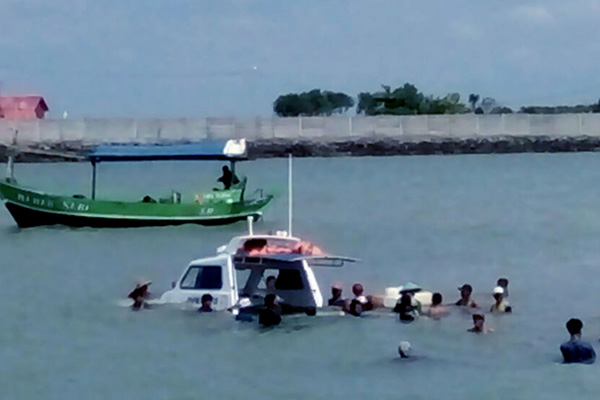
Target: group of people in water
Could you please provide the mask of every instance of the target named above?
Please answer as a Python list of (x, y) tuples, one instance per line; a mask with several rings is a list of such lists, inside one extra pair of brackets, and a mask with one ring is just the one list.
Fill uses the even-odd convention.
[[(441, 293), (433, 293), (431, 297), (431, 303), (426, 311), (424, 305), (416, 298), (416, 294), (422, 290), (419, 286), (409, 282), (401, 288), (399, 292), (400, 296), (392, 311), (399, 315), (399, 321), (403, 323), (410, 323), (414, 321), (422, 314), (434, 319), (440, 319), (450, 314), (450, 308), (443, 304), (443, 298)], [(328, 305), (332, 307), (339, 307), (350, 315), (361, 316), (363, 312), (372, 310), (383, 306), (383, 300), (377, 296), (364, 296), (364, 286), (360, 283), (356, 283), (352, 286), (353, 298), (349, 299), (343, 297), (343, 289), (341, 284), (334, 283), (331, 288), (331, 297), (328, 301)], [(468, 331), (478, 333), (484, 333), (488, 331), (484, 326), (485, 317), (483, 313), (478, 312), (480, 306), (472, 299), (473, 287), (469, 284), (465, 284), (459, 288), (460, 298), (451, 305), (473, 309), (473, 327)], [(493, 292), (494, 303), (490, 306), (489, 313), (511, 313), (512, 309), (507, 300), (508, 294), (508, 278), (499, 278)]]
[[(470, 284), (465, 284), (458, 288), (460, 297), (457, 301), (448, 305), (444, 304), (442, 294), (437, 292), (431, 295), (431, 302), (427, 310), (415, 295), (422, 290), (418, 285), (407, 283), (399, 291), (400, 296), (393, 309), (402, 323), (413, 323), (421, 314), (433, 319), (440, 319), (450, 314), (451, 306), (467, 308), (472, 314), (473, 326), (466, 331), (483, 335), (494, 330), (485, 327), (485, 316), (477, 302), (472, 297), (473, 289)], [(291, 310), (275, 292), (275, 276), (267, 276), (266, 287), (263, 306), (255, 307), (248, 298), (242, 298), (238, 304), (229, 310), (236, 312), (236, 321), (254, 321), (254, 315), (258, 315), (258, 323), (265, 328), (281, 324), (281, 315), (300, 310)], [(359, 283), (352, 284), (353, 299), (343, 297), (343, 286), (339, 283), (334, 283), (331, 287), (331, 296), (326, 304), (330, 307), (335, 307), (352, 316), (359, 317), (364, 313), (384, 306), (382, 297), (365, 295), (363, 285)], [(595, 363), (596, 354), (591, 344), (581, 339), (582, 321), (578, 319), (571, 319), (565, 324), (571, 338), (561, 345), (560, 349), (565, 363)], [(509, 292), (508, 288), (509, 282), (507, 278), (499, 278), (492, 292), (494, 301), (489, 309), (489, 313), (511, 313), (512, 309), (507, 299)], [(146, 302), (150, 295), (148, 288), (152, 281), (141, 280), (136, 286), (134, 290), (129, 293), (128, 297), (133, 300), (132, 309), (139, 310), (148, 306)], [(205, 294), (201, 297), (198, 312), (205, 313), (212, 312), (213, 297), (209, 294)], [(411, 343), (402, 341), (397, 349), (401, 358), (410, 358)], [(301, 310), (313, 316), (317, 310)]]

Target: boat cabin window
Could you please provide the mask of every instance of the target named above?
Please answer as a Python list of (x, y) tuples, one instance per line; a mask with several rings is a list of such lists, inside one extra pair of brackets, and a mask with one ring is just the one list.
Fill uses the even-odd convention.
[(275, 283), (275, 289), (280, 290), (299, 290), (303, 289), (303, 284), (301, 275), (299, 270), (295, 269), (265, 269), (263, 273), (262, 278), (257, 288), (262, 290), (266, 290), (266, 281), (269, 276), (273, 276), (276, 278)]
[(193, 266), (188, 269), (180, 284), (181, 289), (221, 289), (223, 285), (222, 278), (222, 266)]

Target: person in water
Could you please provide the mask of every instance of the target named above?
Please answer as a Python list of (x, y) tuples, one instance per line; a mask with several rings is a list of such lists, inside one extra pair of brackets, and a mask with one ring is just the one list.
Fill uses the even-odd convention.
[(495, 313), (500, 312), (509, 313), (513, 311), (507, 300), (504, 299), (504, 290), (501, 286), (496, 286), (493, 291), (493, 295), (495, 302), (490, 308), (490, 312)]
[(411, 358), (411, 344), (407, 341), (401, 341), (399, 344), (398, 349), (398, 353), (400, 357), (400, 358), (405, 359)]
[(357, 316), (361, 316), (363, 311), (368, 311), (373, 309), (373, 305), (367, 297), (363, 295), (364, 289), (363, 285), (359, 283), (355, 283), (352, 287), (352, 291), (355, 296), (353, 300), (350, 303), (348, 312), (352, 315)]
[(266, 293), (269, 294), (275, 294), (276, 290), (276, 286), (275, 285), (276, 281), (276, 277), (272, 275), (271, 275), (266, 278)]
[(259, 316), (259, 324), (265, 327), (269, 327), (279, 325), (281, 321), (280, 309), (278, 305), (277, 299), (275, 294), (268, 294), (264, 300), (264, 308), (260, 311)]
[(457, 301), (455, 303), (456, 306), (461, 306), (473, 308), (477, 308), (478, 307), (477, 303), (473, 300), (472, 301), (471, 297), (473, 290), (472, 286), (469, 284), (465, 284), (458, 288), (459, 289), (461, 298)]
[(418, 314), (416, 307), (413, 305), (412, 298), (408, 293), (404, 292), (401, 295), (393, 310), (395, 312), (399, 314), (399, 318), (400, 322), (407, 323), (413, 322), (417, 318)]
[(504, 292), (503, 294), (504, 298), (508, 298), (509, 296), (508, 288), (509, 282), (507, 278), (499, 278), (496, 285), (503, 288)]
[(228, 190), (232, 187), (231, 186), (236, 184), (239, 183), (239, 180), (235, 174), (230, 170), (228, 166), (223, 166), (222, 169), (222, 176), (216, 181), (223, 183), (224, 187), (224, 190)]
[(591, 364), (595, 362), (596, 354), (591, 344), (582, 340), (581, 339), (581, 333), (583, 326), (582, 320), (571, 318), (566, 324), (567, 330), (571, 336), (569, 341), (564, 343), (559, 347), (565, 363), (578, 363)]
[(432, 296), (432, 303), (427, 313), (428, 316), (433, 319), (439, 319), (448, 315), (449, 311), (446, 306), (442, 305), (442, 295), (439, 293), (434, 293)]
[(494, 330), (487, 328), (486, 329), (484, 325), (485, 321), (485, 318), (483, 314), (473, 314), (472, 319), (473, 317), (473, 322), (474, 326), (472, 328), (468, 329), (468, 332), (477, 333), (486, 333), (491, 332)]
[(140, 280), (136, 285), (135, 289), (129, 293), (128, 298), (132, 299), (134, 302), (132, 306), (132, 310), (139, 310), (143, 307), (147, 308), (149, 306), (144, 302), (150, 297), (150, 293), (148, 290), (149, 285), (153, 282), (145, 280)]
[(342, 285), (338, 283), (334, 283), (331, 287), (331, 295), (332, 297), (328, 300), (328, 304), (329, 306), (333, 306), (345, 308), (347, 304), (347, 300), (346, 299), (342, 297), (342, 291), (343, 293)]
[(197, 310), (200, 312), (211, 312), (213, 311), (212, 306), (213, 299), (212, 295), (208, 294), (204, 294), (201, 298), (201, 307)]

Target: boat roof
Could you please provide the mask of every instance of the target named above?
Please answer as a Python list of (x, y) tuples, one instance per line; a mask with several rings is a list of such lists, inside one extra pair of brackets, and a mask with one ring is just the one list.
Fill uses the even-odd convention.
[(91, 162), (130, 161), (171, 160), (212, 160), (233, 161), (244, 160), (248, 159), (245, 139), (238, 140), (218, 140), (189, 144), (167, 145), (103, 145), (95, 147), (93, 151), (88, 154), (88, 157)]

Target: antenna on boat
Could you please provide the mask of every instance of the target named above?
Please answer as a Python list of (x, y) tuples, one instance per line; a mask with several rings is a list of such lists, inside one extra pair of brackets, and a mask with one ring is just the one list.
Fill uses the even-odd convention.
[(254, 216), (251, 215), (247, 217), (248, 224), (249, 236), (253, 236), (253, 224)]
[(8, 153), (7, 168), (7, 179), (10, 181), (14, 181), (14, 161), (15, 155), (17, 151), (17, 143), (18, 133), (19, 133), (17, 129), (15, 129), (12, 141), (12, 145), (9, 149)]
[(293, 202), (292, 195), (293, 197), (292, 182), (292, 156), (291, 152), (288, 156), (288, 236), (291, 237), (292, 235), (292, 228), (293, 206)]

